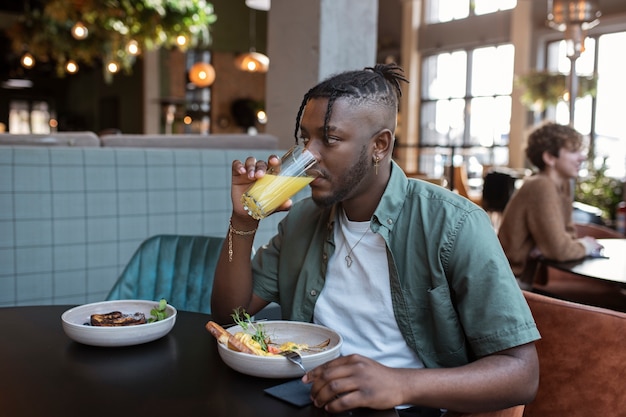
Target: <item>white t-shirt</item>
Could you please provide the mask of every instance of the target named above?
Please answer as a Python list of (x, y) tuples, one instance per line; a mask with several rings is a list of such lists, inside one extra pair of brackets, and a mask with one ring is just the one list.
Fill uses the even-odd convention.
[[(393, 311), (385, 242), (383, 238), (370, 230), (370, 222), (353, 222), (348, 220), (343, 210), (338, 210), (337, 226), (334, 231), (336, 249), (330, 260), (324, 287), (315, 306), (314, 315), (314, 322), (335, 330), (343, 336), (342, 356), (358, 353), (393, 368), (422, 368), (423, 364), (404, 339), (398, 327)], [(347, 266), (346, 255), (352, 258), (351, 267)]]

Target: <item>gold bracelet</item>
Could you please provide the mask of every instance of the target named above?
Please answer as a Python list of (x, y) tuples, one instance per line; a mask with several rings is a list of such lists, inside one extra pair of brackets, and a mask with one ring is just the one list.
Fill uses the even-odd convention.
[(248, 236), (256, 234), (257, 228), (247, 231), (243, 231), (235, 229), (232, 225), (232, 221), (229, 221), (228, 242), (228, 250), (229, 262), (232, 262), (233, 253), (232, 244), (232, 235), (233, 233), (240, 236)]

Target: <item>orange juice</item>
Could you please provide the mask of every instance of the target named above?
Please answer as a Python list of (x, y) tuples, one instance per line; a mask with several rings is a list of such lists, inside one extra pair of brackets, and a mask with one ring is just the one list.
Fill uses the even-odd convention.
[(307, 177), (279, 176), (272, 174), (267, 174), (257, 181), (247, 192), (243, 194), (241, 200), (244, 206), (251, 216), (256, 219), (261, 219), (267, 216), (282, 204), (315, 179), (312, 177)]

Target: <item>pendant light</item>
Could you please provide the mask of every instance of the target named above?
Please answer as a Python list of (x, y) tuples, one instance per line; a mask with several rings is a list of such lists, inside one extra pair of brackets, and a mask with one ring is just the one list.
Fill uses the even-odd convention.
[(550, 0), (548, 3), (548, 25), (554, 29), (565, 33), (565, 39), (567, 43), (567, 53), (568, 57), (576, 56), (577, 59), (584, 50), (584, 39), (588, 30), (596, 26), (599, 22), (600, 13), (597, 2), (593, 0)]
[(190, 67), (189, 74), (189, 80), (196, 86), (201, 88), (208, 87), (213, 84), (215, 79), (216, 75), (214, 67), (210, 64), (205, 62), (197, 62)]
[(254, 9), (250, 7), (250, 16), (249, 20), (250, 34), (250, 44), (251, 46), (249, 52), (240, 55), (235, 58), (235, 66), (242, 71), (264, 73), (268, 71), (269, 65), (269, 57), (256, 51), (255, 47), (256, 39), (256, 18)]
[(569, 95), (568, 99), (569, 107), (569, 116), (570, 126), (574, 127), (575, 113), (575, 104), (578, 93), (578, 77), (576, 71), (576, 62), (584, 50), (584, 41), (587, 35), (587, 31), (596, 26), (599, 22), (600, 13), (597, 1), (593, 0), (548, 0), (548, 12), (547, 17), (549, 26), (554, 29), (565, 33), (564, 39), (566, 42), (567, 49), (566, 53), (571, 63), (569, 79)]
[(270, 9), (271, 5), (271, 0), (245, 0), (245, 2), (246, 6), (252, 9), (267, 11)]

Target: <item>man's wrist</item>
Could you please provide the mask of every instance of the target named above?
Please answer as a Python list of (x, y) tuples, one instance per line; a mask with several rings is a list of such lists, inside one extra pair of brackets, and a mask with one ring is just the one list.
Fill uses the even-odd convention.
[(233, 213), (229, 220), (229, 225), (238, 230), (250, 230), (258, 228), (259, 224), (259, 220), (257, 220), (246, 214), (244, 216), (240, 215), (237, 215)]
[(234, 235), (239, 236), (244, 238), (249, 237), (253, 239), (256, 232), (258, 228), (258, 221), (253, 222), (254, 224), (248, 228), (244, 228), (240, 229), (234, 226), (233, 225), (233, 218), (229, 219), (228, 234), (227, 238), (228, 240), (228, 261), (232, 263), (234, 253), (233, 246), (233, 241)]

